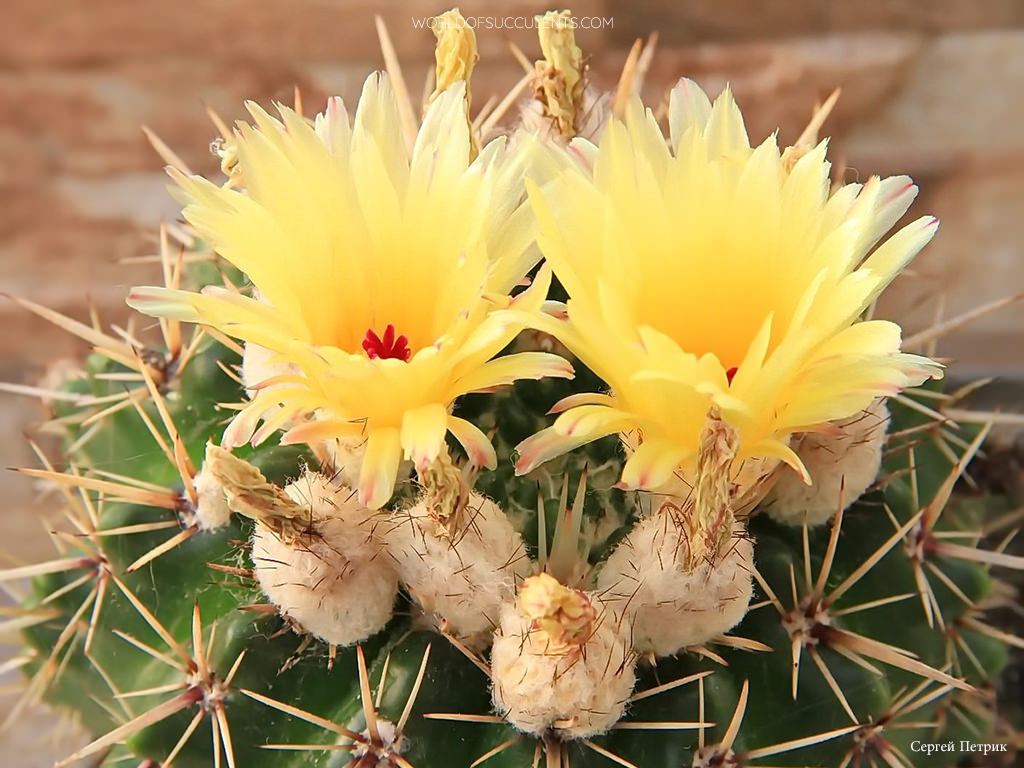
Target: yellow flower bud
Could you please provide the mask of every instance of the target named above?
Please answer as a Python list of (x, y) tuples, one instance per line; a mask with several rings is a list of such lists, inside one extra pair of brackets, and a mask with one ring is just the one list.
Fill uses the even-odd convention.
[(583, 643), (589, 635), (596, 617), (596, 612), (590, 600), (585, 593), (565, 587), (549, 574), (541, 573), (525, 580), (520, 588), (519, 606), (524, 616), (532, 620), (535, 627), (549, 636), (554, 649), (563, 649)]

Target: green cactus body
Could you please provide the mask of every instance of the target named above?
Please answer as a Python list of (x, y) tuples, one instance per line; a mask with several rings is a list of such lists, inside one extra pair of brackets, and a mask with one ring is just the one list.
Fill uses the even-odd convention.
[[(227, 529), (197, 534), (131, 575), (123, 569), (174, 533), (173, 529), (98, 538), (110, 572), (151, 612), (193, 662), (192, 611), (198, 606), (204, 645), (215, 635), (206, 663), (222, 678), (242, 655), (223, 702), (236, 764), (258, 766), (340, 765), (353, 757), (350, 751), (292, 751), (264, 749), (265, 745), (346, 743), (340, 734), (270, 706), (242, 692), (251, 691), (357, 732), (365, 730), (356, 650), (340, 649), (330, 665), (326, 645), (316, 642), (300, 649), (301, 640), (277, 614), (243, 609), (265, 602), (251, 579), (210, 568), (215, 565), (246, 570), (251, 524), (237, 517)], [(766, 602), (752, 610), (731, 634), (765, 644), (771, 651), (712, 646), (720, 661), (690, 653), (641, 665), (637, 692), (704, 672), (708, 677), (631, 703), (622, 729), (595, 738), (592, 743), (637, 766), (691, 766), (698, 758), (698, 729), (658, 729), (656, 723), (697, 722), (703, 707), (705, 745), (716, 744), (732, 719), (745, 681), (750, 688), (733, 752), (737, 754), (853, 726), (818, 665), (803, 656), (795, 701), (791, 695), (791, 641), (778, 610)], [(26, 631), (26, 642), (44, 659), (73, 621), (62, 651), (45, 663), (57, 669), (44, 693), (53, 706), (74, 713), (88, 730), (100, 735), (193, 690), (195, 700), (111, 747), (110, 759), (132, 753), (141, 759), (164, 760), (195, 719), (199, 722), (174, 762), (181, 767), (211, 765), (211, 704), (186, 683), (188, 660), (177, 655), (112, 581), (107, 583), (88, 656), (83, 651), (91, 610), (79, 610), (96, 586), (98, 576), (47, 603), (62, 615)], [(493, 720), (487, 676), (441, 635), (419, 628), (413, 605), (404, 596), (390, 626), (362, 646), (375, 698), (386, 666), (379, 717), (397, 723), (414, 687), (424, 652), (431, 647), (424, 676), (404, 730), (401, 759), (417, 767), (467, 765), (506, 742), (515, 741), (488, 761), (492, 766), (529, 764), (537, 749), (550, 749)], [(498, 428), (499, 469), (480, 478), (477, 488), (502, 502), (528, 541), (536, 543), (538, 486), (545, 497), (548, 528), (554, 528), (562, 472), (575, 482), (585, 463), (591, 468), (586, 513), (594, 561), (606, 554), (631, 526), (644, 498), (612, 488), (620, 460), (613, 441), (571, 454), (561, 466), (518, 479), (511, 473), (510, 448), (537, 428), (539, 407), (589, 382), (524, 383), (502, 395), (465, 402), (463, 412)], [(914, 447), (914, 471), (906, 473), (911, 454), (892, 444), (881, 487), (846, 510), (825, 593), (840, 584), (934, 496), (953, 466), (949, 459), (926, 443)], [(924, 663), (941, 670), (950, 659), (946, 630), (927, 624), (902, 539), (829, 609), (833, 611), (907, 594), (913, 597), (836, 618), (834, 626), (914, 652)], [(234, 354), (211, 342), (203, 346), (172, 386), (166, 401), (194, 462), (200, 463), (204, 445), (222, 429), (223, 415), (213, 404), (237, 398), (239, 389), (215, 363), (238, 364)], [(71, 459), (82, 468), (112, 467), (156, 485), (174, 485), (176, 473), (135, 412), (126, 409), (109, 420)], [(878, 676), (820, 641), (818, 653), (861, 724), (879, 721), (902, 694), (923, 683), (919, 675), (874, 661), (884, 674)], [(787, 612), (792, 608), (792, 573), (799, 598), (805, 596), (803, 532), (756, 514), (750, 523), (758, 569)], [(991, 578), (983, 565), (947, 559), (939, 561), (951, 584), (932, 583), (944, 622), (951, 629), (969, 607), (954, 589), (976, 604), (991, 591)], [(1006, 661), (1006, 646), (982, 634), (964, 629), (954, 672), (978, 687), (991, 683)], [(947, 718), (943, 727), (887, 728), (877, 737), (907, 755), (914, 740), (978, 739), (987, 726), (974, 720), (975, 734), (959, 719)], [(772, 765), (837, 765), (856, 750), (861, 729), (770, 759)], [(175, 512), (140, 505), (107, 502), (99, 506), (99, 530), (172, 520)], [(298, 475), (311, 458), (297, 449), (272, 447), (253, 451), (248, 458), (279, 484)], [(85, 572), (89, 567), (35, 578), (32, 599), (38, 603)], [(569, 742), (558, 756), (576, 767), (608, 764), (591, 746)], [(810, 572), (816, 581), (831, 535), (829, 525), (809, 531)], [(985, 509), (976, 505), (972, 515), (952, 508), (942, 519), (943, 530), (975, 530)], [(931, 724), (950, 696), (948, 692), (914, 710), (906, 719)], [(924, 416), (896, 406), (893, 431), (923, 424)], [(112, 384), (94, 378), (68, 383), (69, 390), (104, 394)], [(913, 757), (917, 766), (950, 765), (950, 753)], [(454, 722), (424, 717), (435, 713), (477, 716), (488, 722)], [(88, 366), (93, 374), (111, 367), (94, 357)], [(116, 693), (152, 690), (154, 694), (118, 699)], [(652, 730), (630, 730), (628, 723), (656, 724)], [(944, 687), (930, 682), (919, 699)], [(151, 401), (144, 406), (151, 419), (159, 419)]]

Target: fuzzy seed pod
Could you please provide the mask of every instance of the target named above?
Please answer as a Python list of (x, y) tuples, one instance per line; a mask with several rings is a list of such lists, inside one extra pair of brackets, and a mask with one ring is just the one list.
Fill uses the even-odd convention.
[(309, 472), (283, 490), (266, 482), (257, 471), (219, 448), (216, 466), (229, 489), (228, 500), (232, 508), (256, 520), (251, 553), (255, 574), (266, 597), (299, 628), (333, 645), (352, 645), (379, 631), (390, 620), (397, 591), (397, 577), (373, 528), (377, 521), (375, 514), (356, 502), (353, 490), (336, 486), (319, 473)]
[(289, 497), (307, 510), (314, 521), (314, 527), (327, 544), (343, 549), (347, 558), (354, 561), (376, 560), (384, 554), (385, 546), (381, 536), (381, 530), (386, 524), (382, 515), (358, 503), (356, 491), (349, 487), (335, 484), (322, 473), (306, 471), (299, 479), (286, 487), (285, 491)]
[(539, 737), (553, 733), (563, 739), (587, 738), (609, 730), (622, 716), (635, 684), (635, 659), (630, 646), (629, 626), (595, 595), (564, 587), (546, 573), (525, 580), (518, 601), (502, 605), (500, 626), (494, 637), (491, 655), (492, 693), (495, 708), (519, 730)]
[(410, 509), (394, 513), (390, 530), (386, 534), (387, 547), (402, 581), (426, 611), (447, 621), (447, 630), (474, 647), (485, 647), (498, 621), (500, 605), (514, 600), (516, 585), (529, 573), (530, 561), (522, 537), (512, 526), (505, 514), (494, 502), (472, 492), (455, 521), (439, 512), (439, 502), (426, 497)]
[(617, 601), (633, 622), (634, 646), (639, 651), (671, 656), (686, 646), (699, 645), (732, 628), (745, 615), (752, 591), (752, 545), (734, 511), (758, 486), (741, 487), (737, 482), (739, 436), (734, 427), (722, 418), (716, 406), (711, 408), (701, 433), (694, 484), (687, 498), (663, 501), (655, 514), (638, 523), (606, 561), (598, 576), (598, 586), (607, 601)]
[(889, 415), (885, 400), (877, 399), (865, 410), (850, 418), (827, 425), (826, 431), (805, 433), (793, 447), (807, 469), (814, 484), (806, 485), (791, 469), (784, 470), (768, 497), (763, 508), (774, 519), (784, 524), (801, 525), (806, 517), (808, 525), (818, 525), (832, 518), (842, 497), (844, 509), (858, 499), (874, 481), (880, 469)]
[(287, 538), (262, 523), (257, 523), (252, 542), (252, 558), (257, 578), (264, 593), (283, 615), (305, 631), (332, 645), (348, 646), (366, 639), (384, 627), (391, 618), (397, 589), (397, 577), (385, 557), (367, 561), (351, 561), (329, 542), (345, 540), (332, 522), (326, 522), (318, 532), (323, 536), (288, 542)]
[(659, 512), (641, 521), (610, 555), (598, 574), (598, 589), (607, 602), (623, 608), (633, 623), (634, 648), (641, 652), (652, 652), (660, 656), (672, 655), (689, 646), (700, 645), (734, 627), (745, 615), (752, 593), (753, 546), (741, 523), (734, 523), (731, 538), (723, 543), (717, 555), (699, 560), (692, 569), (686, 559), (690, 549), (685, 519), (675, 509), (664, 508)]

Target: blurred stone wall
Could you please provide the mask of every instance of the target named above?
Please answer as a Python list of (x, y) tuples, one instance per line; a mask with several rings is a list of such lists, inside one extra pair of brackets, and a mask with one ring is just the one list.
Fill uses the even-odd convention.
[[(318, 106), (329, 93), (353, 98), (367, 72), (381, 65), (373, 21), (375, 11), (383, 16), (405, 63), (411, 84), (420, 84), (432, 58), (433, 36), (412, 23), (444, 9), (433, 2), (310, 0), (50, 0), (4, 0), (0, 35), (0, 288), (82, 318), (91, 300), (108, 321), (125, 321), (124, 294), (128, 285), (155, 278), (153, 267), (121, 262), (153, 251), (151, 235), (160, 218), (175, 216), (158, 159), (139, 130), (148, 124), (198, 172), (216, 170), (207, 145), (213, 133), (204, 104), (230, 119), (243, 117), (242, 99), (290, 101), (294, 85), (301, 87), (307, 105)], [(924, 189), (913, 214), (934, 213), (943, 221), (940, 234), (891, 293), (883, 310), (917, 328), (928, 322), (941, 295), (948, 315), (1024, 287), (1024, 1), (1004, 0), (592, 0), (575, 4), (574, 13), (606, 20), (578, 33), (598, 85), (611, 86), (634, 39), (659, 30), (660, 48), (647, 82), (648, 97), (657, 101), (678, 76), (686, 73), (713, 91), (731, 81), (756, 140), (778, 126), (783, 142), (795, 139), (815, 102), (840, 85), (844, 94), (826, 130), (833, 135), (833, 157), (846, 160), (849, 178), (908, 171)], [(33, 381), (53, 357), (81, 354), (84, 346), (8, 302), (0, 302), (0, 381)], [(940, 350), (971, 372), (1020, 372), (1024, 366), (1024, 309), (989, 317), (948, 340)], [(538, 52), (533, 31), (479, 29), (484, 58), (473, 77), (477, 104), (514, 84), (521, 71), (503, 43), (513, 40), (532, 57)], [(34, 418), (32, 402), (4, 395), (0, 400), (3, 465), (32, 462), (16, 435)], [(502, 3), (471, 0), (460, 5), (466, 17), (529, 17), (547, 7), (537, 0)], [(31, 492), (29, 484), (6, 476), (0, 482), (9, 510), (21, 508)], [(0, 517), (0, 532), (23, 525), (9, 514)]]

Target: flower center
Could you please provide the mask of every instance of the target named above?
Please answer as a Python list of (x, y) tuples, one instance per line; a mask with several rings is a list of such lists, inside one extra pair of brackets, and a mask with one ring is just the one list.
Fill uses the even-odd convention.
[(389, 323), (380, 337), (371, 329), (367, 329), (366, 334), (362, 342), (362, 347), (370, 359), (397, 359), (408, 362), (412, 353), (408, 345), (408, 338), (404, 335), (396, 336), (395, 326)]

